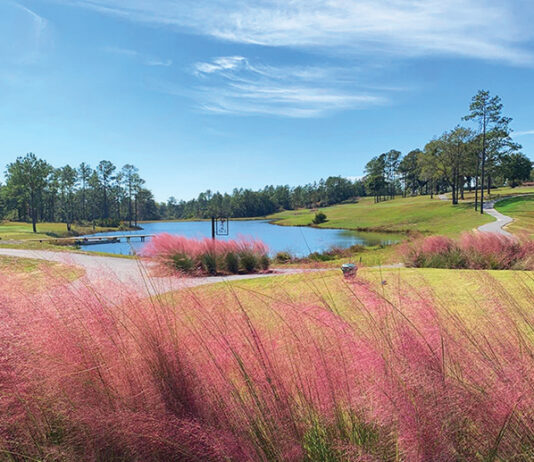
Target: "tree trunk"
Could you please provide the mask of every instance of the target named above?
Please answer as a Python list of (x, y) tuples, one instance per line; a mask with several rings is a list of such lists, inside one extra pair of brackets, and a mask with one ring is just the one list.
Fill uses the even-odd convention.
[(481, 180), (480, 184), (481, 192), (480, 197), (481, 195), (480, 204), (480, 213), (483, 214), (484, 206), (484, 183), (485, 171), (486, 149), (486, 120), (484, 117), (483, 130), (483, 139), (482, 150), (481, 173)]
[(477, 163), (475, 181), (475, 210), (478, 210), (478, 188), (479, 180), (480, 156), (477, 155)]

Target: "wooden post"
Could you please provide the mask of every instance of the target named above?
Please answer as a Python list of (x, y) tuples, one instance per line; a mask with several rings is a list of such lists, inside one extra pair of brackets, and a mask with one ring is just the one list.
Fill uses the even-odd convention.
[(215, 240), (215, 217), (212, 217), (211, 220), (212, 239)]

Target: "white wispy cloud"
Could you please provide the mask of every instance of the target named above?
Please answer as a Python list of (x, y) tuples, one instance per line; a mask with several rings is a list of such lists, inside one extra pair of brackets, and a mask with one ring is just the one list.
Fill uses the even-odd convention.
[(52, 44), (52, 39), (50, 22), (36, 11), (25, 6), (13, 0), (3, 0), (0, 4), (0, 15), (1, 31), (3, 39), (0, 44), (0, 66), (9, 63), (13, 65), (32, 65), (41, 61)]
[(211, 62), (199, 62), (195, 64), (196, 73), (197, 75), (206, 74), (210, 74), (219, 71), (231, 70), (236, 68), (246, 63), (246, 58), (239, 56), (232, 56), (228, 57), (222, 57), (216, 58)]
[(54, 0), (64, 3), (89, 8), (135, 21), (178, 27), (182, 29), (235, 42), (275, 46), (314, 48), (319, 47), (345, 53), (383, 53), (405, 56), (441, 54), (500, 61), (518, 65), (530, 65), (534, 63), (533, 54), (527, 45), (533, 37), (531, 22), (534, 18), (534, 7), (531, 0), (361, 0), (207, 0), (200, 2), (193, 0)]
[(170, 59), (161, 60), (159, 59), (148, 59), (145, 63), (146, 65), (151, 66), (157, 66), (168, 67), (172, 65), (173, 61)]
[(199, 79), (200, 85), (193, 94), (202, 109), (209, 112), (225, 114), (259, 114), (292, 117), (319, 117), (339, 110), (358, 109), (388, 103), (388, 98), (382, 94), (367, 89), (348, 78), (348, 69), (297, 66), (285, 67), (250, 63), (245, 57), (239, 56), (217, 57), (209, 62), (199, 62), (194, 65), (193, 72)]
[(34, 28), (36, 39), (39, 40), (48, 24), (48, 21), (43, 17), (38, 14), (34, 11), (20, 4), (15, 3), (16, 6), (27, 13), (32, 19), (34, 24)]
[(523, 136), (534, 135), (534, 130), (527, 130), (525, 131), (517, 131), (512, 133), (512, 136), (515, 137), (519, 137)]
[(155, 58), (139, 52), (135, 50), (125, 48), (109, 46), (103, 49), (105, 52), (113, 54), (121, 55), (126, 57), (135, 58), (139, 59), (144, 65), (151, 66), (158, 66), (169, 67), (174, 63), (171, 59), (165, 59)]

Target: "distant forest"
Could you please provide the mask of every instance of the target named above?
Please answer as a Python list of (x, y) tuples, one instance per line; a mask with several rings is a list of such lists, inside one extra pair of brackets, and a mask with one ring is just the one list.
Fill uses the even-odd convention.
[[(128, 164), (119, 169), (109, 161), (102, 161), (93, 169), (84, 162), (77, 168), (69, 166), (55, 168), (30, 153), (8, 165), (6, 172), (6, 184), (0, 186), (0, 219), (19, 221), (58, 221), (66, 223), (92, 223), (105, 226), (136, 225), (138, 221), (149, 220), (207, 218), (214, 216), (226, 216), (236, 218), (263, 216), (281, 211), (302, 208), (318, 208), (353, 201), (360, 197), (371, 196), (377, 201), (392, 199), (400, 195), (429, 195), (452, 190), (455, 198), (461, 198), (463, 191), (474, 189), (476, 170), (476, 151), (471, 140), (470, 149), (454, 151), (452, 158), (445, 139), (432, 140), (423, 150), (413, 150), (403, 157), (399, 151), (391, 150), (372, 159), (365, 167), (365, 176), (354, 181), (340, 176), (333, 176), (302, 186), (267, 186), (260, 190), (234, 189), (231, 194), (207, 191), (199, 194), (196, 199), (185, 201), (171, 197), (167, 202), (157, 203), (135, 166)], [(506, 152), (499, 156), (499, 162), (493, 157), (487, 168), (485, 187), (508, 185), (515, 186), (531, 177), (532, 162), (520, 152)], [(450, 145), (460, 146), (453, 135), (447, 134)], [(455, 162), (457, 155), (462, 156)]]
[(268, 186), (260, 190), (236, 189), (230, 194), (213, 193), (209, 191), (199, 194), (198, 198), (188, 201), (177, 201), (173, 196), (165, 203), (157, 203), (151, 191), (144, 187), (145, 182), (134, 165), (127, 164), (119, 168), (109, 161), (103, 160), (94, 169), (84, 162), (76, 168), (69, 165), (57, 168), (30, 152), (25, 156), (18, 158), (6, 167), (6, 183), (0, 186), (0, 219), (38, 223), (39, 221), (64, 222), (69, 229), (72, 223), (93, 223), (100, 226), (118, 226), (122, 223), (131, 227), (144, 220), (207, 218), (212, 216), (247, 217), (264, 216), (281, 210), (305, 207), (318, 207), (335, 204), (367, 194), (363, 181), (354, 182), (342, 177), (331, 177), (312, 184), (292, 188), (288, 186)]
[(136, 167), (127, 163), (119, 170), (111, 161), (103, 160), (94, 169), (82, 162), (77, 169), (68, 165), (58, 168), (52, 167), (49, 163), (30, 152), (26, 156), (18, 158), (6, 167), (6, 185), (0, 185), (0, 219), (16, 221), (31, 221), (35, 227), (38, 221), (64, 222), (69, 230), (72, 223), (91, 223), (101, 226), (118, 226), (123, 222), (131, 226), (136, 225), (139, 220), (159, 218), (159, 209), (151, 192), (143, 186), (145, 182), (140, 176)]

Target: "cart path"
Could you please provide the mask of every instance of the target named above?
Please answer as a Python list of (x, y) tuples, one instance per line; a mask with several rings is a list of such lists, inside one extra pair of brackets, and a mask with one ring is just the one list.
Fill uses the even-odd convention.
[[(320, 272), (331, 270), (334, 268), (305, 269), (299, 268), (276, 269), (269, 273), (204, 277), (158, 277), (150, 274), (150, 270), (155, 267), (153, 263), (132, 259), (42, 250), (36, 250), (5, 248), (0, 248), (0, 255), (6, 256), (44, 260), (78, 266), (84, 269), (86, 280), (92, 285), (102, 285), (118, 283), (125, 283), (129, 289), (143, 294), (158, 295), (166, 292), (222, 282), (270, 277), (275, 277), (294, 274)], [(81, 281), (74, 281), (75, 285)]]
[(495, 203), (501, 200), (516, 196), (511, 196), (496, 200), (484, 203), (484, 212), (496, 218), (496, 221), (491, 222), (480, 226), (478, 228), (479, 231), (496, 233), (507, 236), (513, 236), (511, 233), (503, 229), (503, 228), (514, 220), (512, 218), (501, 213), (494, 208)]
[[(513, 221), (514, 219), (501, 213), (494, 208), (494, 204), (500, 200), (507, 199), (511, 197), (518, 197), (516, 196), (510, 196), (502, 198), (492, 201), (484, 202), (484, 212), (496, 219), (496, 221), (485, 224), (478, 227), (477, 229), (482, 232), (490, 232), (499, 234), (507, 236), (512, 236), (511, 233), (503, 229), (507, 225)], [(445, 201), (450, 200), (446, 194), (440, 194), (438, 199)]]

